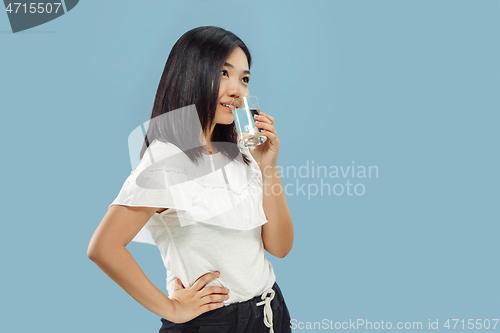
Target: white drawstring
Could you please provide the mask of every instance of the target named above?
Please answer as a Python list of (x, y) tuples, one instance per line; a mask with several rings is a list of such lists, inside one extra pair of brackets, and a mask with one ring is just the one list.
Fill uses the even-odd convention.
[[(256, 304), (257, 306), (264, 305), (264, 322), (266, 326), (270, 328), (270, 333), (274, 333), (273, 328), (273, 317), (271, 303), (272, 299), (274, 298), (275, 292), (273, 289), (269, 289), (262, 294), (261, 298), (263, 301)], [(266, 297), (269, 292), (271, 295), (270, 297)]]

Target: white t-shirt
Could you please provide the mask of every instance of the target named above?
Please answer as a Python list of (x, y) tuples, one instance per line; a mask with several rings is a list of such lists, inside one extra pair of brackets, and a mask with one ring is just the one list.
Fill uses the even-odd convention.
[(147, 149), (139, 165), (126, 180), (116, 199), (109, 206), (116, 205), (169, 208), (161, 213), (155, 213), (138, 234), (134, 237), (133, 241), (156, 245), (159, 249), (166, 269), (167, 279), (166, 285), (169, 297), (173, 294), (175, 287), (175, 279), (178, 277), (186, 288), (191, 287), (199, 277), (209, 272), (220, 271), (220, 276), (210, 281), (207, 286), (223, 286), (229, 289), (229, 299), (224, 301), (225, 305), (248, 300), (271, 288), (276, 280), (272, 265), (265, 256), (261, 233), (262, 225), (267, 222), (262, 203), (263, 198), (262, 175), (259, 167), (247, 148), (240, 148), (240, 152), (245, 154), (252, 162), (249, 166), (244, 165), (241, 153), (234, 161), (220, 153), (204, 156), (198, 165), (193, 162), (176, 146), (170, 143), (154, 140)]

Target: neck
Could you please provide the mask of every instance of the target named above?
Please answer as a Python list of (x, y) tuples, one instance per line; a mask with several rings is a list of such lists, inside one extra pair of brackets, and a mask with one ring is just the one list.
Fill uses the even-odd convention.
[(214, 123), (204, 136), (205, 137), (206, 147), (205, 152), (210, 154), (215, 153), (217, 152), (215, 151), (213, 151), (211, 144), (211, 139), (215, 125)]

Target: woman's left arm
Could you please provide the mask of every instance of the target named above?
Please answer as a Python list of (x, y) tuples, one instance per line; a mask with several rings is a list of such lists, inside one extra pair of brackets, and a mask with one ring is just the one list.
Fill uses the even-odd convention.
[(262, 236), (264, 247), (269, 253), (277, 257), (282, 258), (286, 256), (292, 248), (294, 235), (292, 218), (288, 207), (277, 164), (279, 145), (279, 141), (274, 124), (274, 118), (261, 112), (260, 116), (255, 117), (257, 127), (265, 129), (262, 133), (267, 137), (266, 142), (256, 147), (249, 148), (252, 155), (258, 164), (261, 170), (263, 182), (263, 207), (268, 222), (262, 226)]

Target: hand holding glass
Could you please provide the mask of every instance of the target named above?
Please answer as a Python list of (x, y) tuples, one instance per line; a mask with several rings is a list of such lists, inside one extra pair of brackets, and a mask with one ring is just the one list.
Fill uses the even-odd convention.
[(263, 143), (267, 140), (266, 136), (260, 134), (260, 129), (256, 127), (254, 117), (255, 114), (260, 114), (260, 109), (257, 97), (253, 96), (244, 96), (239, 98), (234, 99), (230, 105), (234, 116), (235, 127), (237, 135), (237, 140), (238, 146), (245, 147), (252, 147), (257, 146)]

